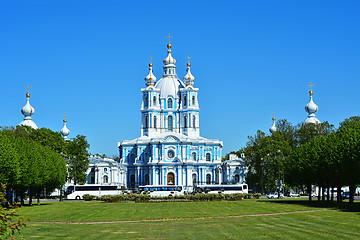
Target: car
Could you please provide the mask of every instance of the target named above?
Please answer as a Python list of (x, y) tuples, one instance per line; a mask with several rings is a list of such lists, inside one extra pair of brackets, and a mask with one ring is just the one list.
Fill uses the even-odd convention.
[[(278, 193), (276, 192), (274, 192), (267, 195), (268, 200), (269, 199), (273, 199), (278, 198)], [(283, 198), (284, 196), (281, 192), (280, 194), (280, 198)]]
[(349, 199), (350, 197), (350, 192), (344, 192), (342, 195), (342, 199)]
[(300, 197), (300, 194), (292, 193), (291, 194), (290, 192), (289, 197)]
[(285, 196), (290, 197), (300, 197), (300, 194), (292, 193), (289, 191), (288, 190), (285, 194)]

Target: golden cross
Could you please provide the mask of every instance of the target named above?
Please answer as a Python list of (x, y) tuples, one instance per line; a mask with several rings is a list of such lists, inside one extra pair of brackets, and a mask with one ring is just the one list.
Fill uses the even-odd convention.
[(152, 59), (153, 59), (150, 55), (149, 60), (150, 58), (150, 64)]
[(189, 63), (189, 59), (192, 58), (188, 56), (187, 58)]
[(170, 42), (170, 38), (174, 37), (169, 34), (169, 35), (165, 37), (169, 39), (169, 44)]
[(64, 119), (67, 115), (64, 113), (64, 115), (63, 113)]
[(311, 89), (311, 87), (315, 85), (312, 85), (311, 81), (309, 86), (308, 84), (309, 88), (310, 86), (310, 91)]
[(31, 87), (30, 88), (28, 83), (27, 86), (28, 87), (25, 87), (29, 93), (29, 90)]

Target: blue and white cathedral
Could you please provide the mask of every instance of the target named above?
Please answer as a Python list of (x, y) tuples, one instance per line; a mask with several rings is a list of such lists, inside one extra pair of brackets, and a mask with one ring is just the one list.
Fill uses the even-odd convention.
[(194, 87), (195, 78), (192, 74), (190, 68), (191, 64), (187, 61), (187, 71), (182, 81), (178, 78), (176, 72), (176, 61), (172, 56), (171, 45), (170, 42), (167, 46), (167, 56), (163, 61), (163, 77), (157, 81), (153, 73), (153, 63), (149, 63), (149, 73), (145, 78), (146, 88), (141, 89), (142, 96), (141, 115), (141, 136), (133, 140), (125, 140), (118, 143), (120, 155), (120, 165), (124, 168), (125, 180), (124, 184), (126, 188), (134, 188), (144, 185), (177, 185), (186, 186), (190, 191), (193, 186), (207, 184), (241, 183), (245, 181), (246, 170), (243, 160), (237, 159), (221, 163), (223, 141), (215, 139), (208, 139), (200, 136), (199, 115), (198, 88)]

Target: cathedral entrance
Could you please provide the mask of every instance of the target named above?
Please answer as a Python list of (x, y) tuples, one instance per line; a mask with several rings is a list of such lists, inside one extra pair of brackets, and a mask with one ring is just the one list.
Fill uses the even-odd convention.
[(175, 178), (174, 173), (168, 173), (167, 176), (167, 185), (176, 185), (174, 184), (174, 180)]

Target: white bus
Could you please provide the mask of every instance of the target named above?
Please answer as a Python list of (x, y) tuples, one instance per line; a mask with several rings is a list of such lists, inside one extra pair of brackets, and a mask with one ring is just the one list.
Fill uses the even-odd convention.
[(93, 184), (89, 185), (81, 185), (69, 186), (66, 191), (67, 195), (67, 199), (76, 199), (78, 200), (83, 199), (83, 195), (87, 194), (95, 196), (100, 197), (104, 195), (117, 195), (122, 194), (122, 190), (118, 189), (119, 188), (115, 185), (96, 185)]
[(150, 195), (152, 197), (158, 197), (171, 196), (175, 196), (184, 195), (186, 191), (184, 190), (183, 186), (171, 185), (147, 185), (143, 186), (140, 186), (139, 188), (139, 192), (142, 194), (146, 193)]
[(248, 185), (246, 184), (237, 184), (235, 185), (199, 185), (195, 187), (195, 191), (198, 192), (208, 193), (212, 193), (216, 194), (221, 193), (225, 194), (240, 193), (247, 194), (248, 192)]

